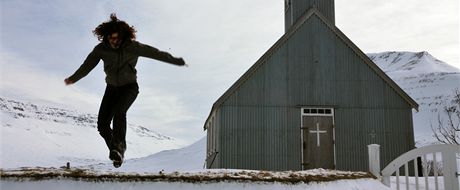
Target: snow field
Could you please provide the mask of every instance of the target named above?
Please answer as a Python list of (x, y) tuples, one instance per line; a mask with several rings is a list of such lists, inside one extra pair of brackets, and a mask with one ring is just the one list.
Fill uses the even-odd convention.
[(17, 190), (22, 190), (26, 189), (31, 190), (41, 190), (45, 189), (50, 190), (60, 190), (64, 189), (69, 190), (79, 190), (83, 189), (88, 190), (114, 189), (127, 190), (149, 190), (153, 189), (182, 190), (217, 190), (215, 189), (224, 190), (248, 189), (255, 190), (335, 190), (371, 190), (390, 190), (377, 180), (371, 179), (343, 180), (330, 182), (316, 183), (305, 184), (307, 183), (291, 184), (285, 184), (278, 182), (213, 182), (198, 183), (176, 182), (103, 182), (99, 183), (91, 182), (67, 180), (68, 179), (60, 180), (52, 179), (54, 180), (30, 181), (10, 181), (12, 180), (3, 181), (0, 185), (0, 189)]

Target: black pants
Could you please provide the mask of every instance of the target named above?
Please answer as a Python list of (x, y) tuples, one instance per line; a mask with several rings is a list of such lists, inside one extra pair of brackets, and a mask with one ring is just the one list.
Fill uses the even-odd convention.
[[(100, 134), (104, 139), (110, 151), (113, 150), (117, 150), (123, 155), (126, 149), (126, 131), (127, 125), (126, 114), (129, 108), (135, 100), (139, 92), (138, 90), (139, 88), (137, 83), (132, 83), (126, 85), (117, 87), (111, 85), (107, 85), (100, 107), (98, 117), (98, 130)], [(113, 119), (113, 130), (110, 126)]]

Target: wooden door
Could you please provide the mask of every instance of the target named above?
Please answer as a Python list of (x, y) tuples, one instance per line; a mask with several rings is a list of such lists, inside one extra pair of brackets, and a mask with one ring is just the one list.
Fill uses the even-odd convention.
[(323, 168), (324, 169), (334, 169), (334, 151), (333, 118), (332, 116), (302, 116), (303, 121), (302, 132), (303, 164), (302, 162), (303, 169)]

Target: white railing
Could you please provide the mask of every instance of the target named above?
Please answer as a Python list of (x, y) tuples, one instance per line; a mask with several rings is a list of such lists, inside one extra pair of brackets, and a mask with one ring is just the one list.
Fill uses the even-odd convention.
[[(409, 189), (409, 172), (410, 174), (409, 166), (409, 162), (413, 162), (413, 168), (414, 176), (410, 177), (411, 179), (415, 180), (415, 189), (419, 190), (423, 185), (425, 189), (440, 189), (439, 182), (444, 182), (444, 190), (459, 190), (459, 185), (458, 174), (459, 176), (457, 161), (457, 154), (460, 154), (460, 145), (448, 145), (445, 144), (441, 145), (432, 145), (415, 149), (412, 150), (400, 156), (389, 164), (381, 171), (382, 179), (382, 183), (391, 188), (390, 177), (395, 173), (396, 187), (398, 190), (401, 188), (400, 177), (400, 171), (402, 166), (403, 168), (405, 179), (405, 190)], [(379, 177), (378, 168), (380, 164), (378, 160), (379, 156), (378, 145), (369, 145), (369, 165), (371, 173)], [(421, 169), (421, 172), (424, 180), (419, 180), (419, 169)], [(428, 178), (434, 178), (434, 184), (428, 182)], [(421, 168), (418, 167), (421, 160)], [(422, 186), (421, 181), (425, 181)], [(442, 167), (442, 171), (438, 167)], [(442, 176), (442, 180), (438, 179)], [(429, 177), (430, 173), (432, 176)]]

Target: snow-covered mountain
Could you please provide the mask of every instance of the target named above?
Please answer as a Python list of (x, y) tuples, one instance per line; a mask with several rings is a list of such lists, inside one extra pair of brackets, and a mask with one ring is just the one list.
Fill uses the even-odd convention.
[(371, 59), (411, 97), (419, 104), (419, 112), (414, 111), (413, 116), (416, 145), (420, 147), (437, 141), (432, 137), (433, 133), (430, 125), (437, 126), (438, 114), (442, 117), (446, 116), (443, 110), (444, 106), (448, 106), (452, 105), (453, 94), (455, 89), (460, 89), (460, 69), (451, 66), (435, 58), (427, 52), (385, 52), (381, 53), (373, 53), (368, 55)]
[[(97, 115), (81, 113), (77, 111), (19, 101), (3, 97), (0, 97), (1, 139), (0, 164), (0, 168), (9, 168), (29, 166), (61, 166), (71, 161), (72, 165), (85, 165), (108, 161), (108, 151), (103, 140), (99, 135), (97, 128)], [(137, 158), (147, 156), (165, 149), (173, 149), (182, 146), (175, 139), (165, 136), (141, 126), (132, 124), (128, 124), (127, 137), (127, 147), (126, 158)]]

